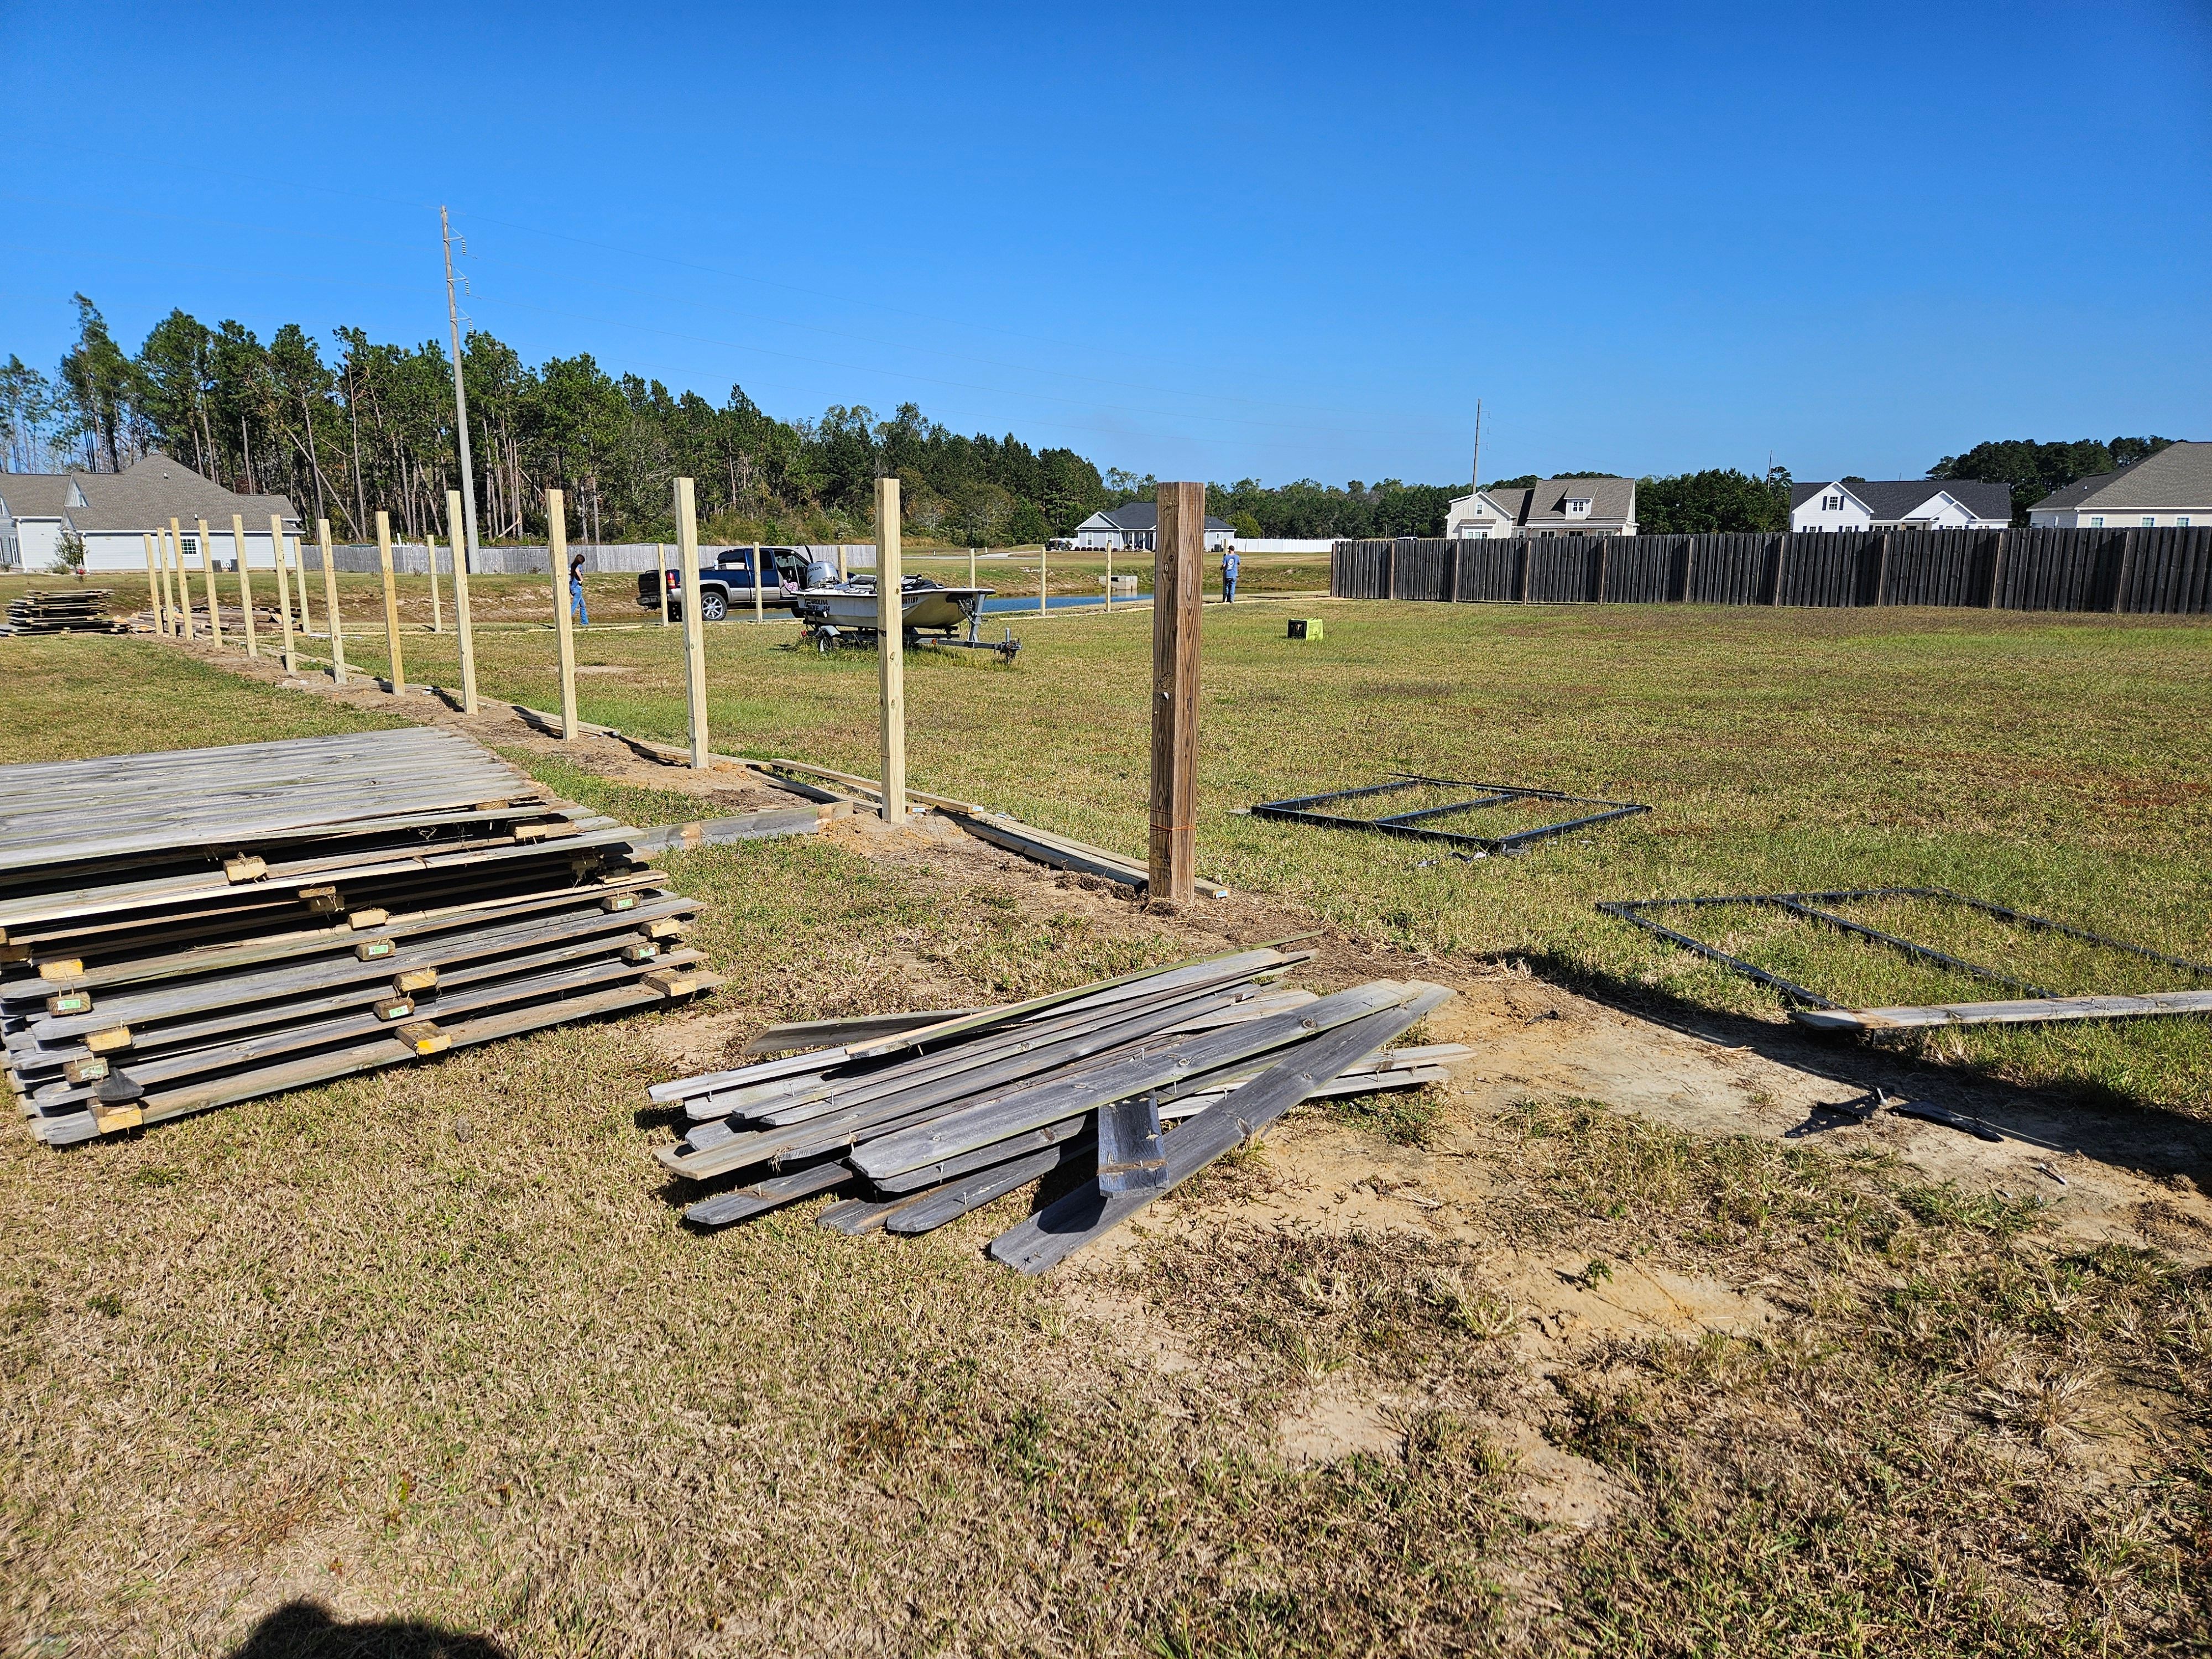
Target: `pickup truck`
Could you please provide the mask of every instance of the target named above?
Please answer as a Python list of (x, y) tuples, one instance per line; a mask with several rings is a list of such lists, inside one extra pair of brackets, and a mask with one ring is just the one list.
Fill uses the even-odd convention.
[[(700, 609), (702, 622), (721, 621), (732, 611), (750, 611), (754, 602), (753, 549), (735, 546), (703, 553), (700, 578)], [(809, 561), (805, 549), (793, 546), (763, 546), (758, 549), (762, 576), (762, 608), (788, 611), (791, 605), (780, 589), (783, 580), (802, 587), (806, 584)], [(638, 576), (638, 601), (640, 607), (658, 611), (660, 603), (658, 574), (646, 571)], [(681, 617), (682, 579), (680, 570), (672, 564), (665, 575), (671, 620)]]

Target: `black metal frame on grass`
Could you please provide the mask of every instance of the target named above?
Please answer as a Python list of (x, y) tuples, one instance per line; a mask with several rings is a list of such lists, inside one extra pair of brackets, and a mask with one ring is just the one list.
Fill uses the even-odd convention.
[(2125, 952), (2212, 980), (2212, 968), (1942, 888), (1888, 887), (1814, 892), (1725, 895), (1599, 902), (1595, 907), (1814, 1008), (1849, 1012), (1845, 1006), (1658, 922), (1641, 913), (1650, 909), (1741, 904), (1769, 905), (1898, 951), (1915, 959), (1932, 963), (2025, 994), (2028, 998), (2060, 1000), (2063, 994), (1816, 908), (1854, 900), (1881, 898), (1924, 898), (1958, 903), (2007, 921)]
[[(1400, 774), (1390, 782), (1258, 804), (1249, 809), (1251, 816), (1333, 828), (1361, 830), (1416, 840), (1477, 848), (1486, 854), (1513, 854), (1535, 842), (1650, 811), (1648, 805), (1572, 796), (1563, 792), (1477, 781)], [(1606, 808), (1602, 811), (1500, 836), (1486, 836), (1424, 827), (1419, 821), (1529, 799)], [(1309, 810), (1328, 803), (1363, 798), (1421, 787), (1464, 787), (1488, 792), (1480, 798), (1374, 819), (1358, 818)]]

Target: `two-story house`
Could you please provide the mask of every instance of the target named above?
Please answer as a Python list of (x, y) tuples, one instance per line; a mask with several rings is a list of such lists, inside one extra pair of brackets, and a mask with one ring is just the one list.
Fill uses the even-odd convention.
[(2037, 502), (2029, 510), (2032, 527), (2113, 528), (2184, 527), (2212, 526), (2212, 441), (2178, 441), (2117, 471), (2080, 479)]
[(1562, 536), (1636, 536), (1636, 480), (1618, 476), (1539, 480), (1533, 487), (1480, 489), (1448, 503), (1445, 537), (1460, 540)]
[(1850, 478), (1821, 483), (1800, 483), (1792, 484), (1790, 527), (1793, 532), (1824, 532), (1942, 529), (1997, 529), (2009, 526), (2012, 509), (2010, 486), (2002, 483), (1930, 479), (1875, 481)]

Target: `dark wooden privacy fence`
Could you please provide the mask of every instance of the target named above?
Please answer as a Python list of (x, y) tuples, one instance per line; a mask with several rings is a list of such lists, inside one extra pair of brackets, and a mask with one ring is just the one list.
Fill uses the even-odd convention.
[(2203, 614), (2212, 611), (2212, 527), (2150, 529), (2030, 529), (1688, 535), (1474, 541), (1420, 539), (1340, 541), (1332, 554), (1331, 591), (1334, 597), (1484, 603), (1676, 603), (1808, 606), (1917, 605), (2043, 611)]

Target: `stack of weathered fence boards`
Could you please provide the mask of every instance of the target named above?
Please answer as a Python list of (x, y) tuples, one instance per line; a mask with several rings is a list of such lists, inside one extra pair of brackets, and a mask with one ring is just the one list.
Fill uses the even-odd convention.
[(821, 1224), (844, 1232), (923, 1233), (1059, 1170), (1074, 1176), (1070, 1190), (993, 1242), (992, 1255), (1026, 1273), (1042, 1272), (1309, 1098), (1409, 1087), (1439, 1080), (1468, 1051), (1455, 1043), (1391, 1051), (1388, 1045), (1450, 995), (1440, 986), (1382, 981), (1322, 996), (1276, 982), (1310, 954), (1268, 945), (1124, 976), (1001, 1007), (817, 1023), (771, 1029), (751, 1049), (783, 1057), (653, 1086), (652, 1100), (684, 1109), (689, 1133), (656, 1154), (675, 1174), (700, 1182), (736, 1178), (731, 1188), (690, 1204), (685, 1218), (702, 1227), (725, 1226), (820, 1194), (849, 1194), (819, 1214)]
[(657, 1005), (717, 984), (680, 942), (697, 908), (635, 856), (635, 830), (561, 801), (458, 733), (411, 729), (0, 769), (0, 1025), (9, 1083), (38, 1139), (61, 1145), (567, 1021)]
[(32, 591), (10, 601), (7, 615), (7, 632), (25, 635), (74, 632), (123, 632), (123, 625), (108, 613), (109, 589), (67, 589), (57, 591)]
[(1486, 603), (1668, 603), (1838, 607), (1893, 605), (2154, 614), (2203, 614), (2212, 610), (2212, 526), (2120, 529), (2011, 529), (1548, 538), (1474, 541), (1407, 538), (1338, 542), (1331, 558), (1334, 597)]

